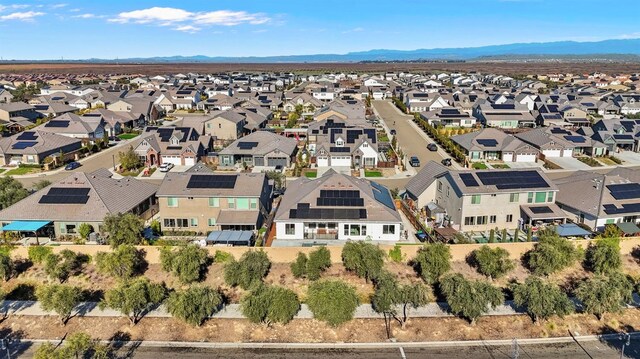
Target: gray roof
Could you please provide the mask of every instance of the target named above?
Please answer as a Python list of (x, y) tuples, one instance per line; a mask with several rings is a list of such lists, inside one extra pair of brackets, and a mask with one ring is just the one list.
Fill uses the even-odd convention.
[[(220, 154), (237, 155), (265, 155), (275, 151), (279, 151), (288, 156), (292, 156), (294, 154), (297, 147), (297, 141), (294, 139), (272, 133), (268, 131), (256, 131), (235, 141), (218, 153)], [(244, 149), (240, 147), (240, 143), (250, 143), (252, 142), (256, 143), (256, 146)]]
[[(173, 172), (169, 172), (165, 177), (157, 193), (157, 197), (228, 197), (232, 196), (239, 197), (260, 197), (267, 183), (265, 173), (208, 173), (186, 172), (181, 173)], [(188, 184), (193, 175), (216, 176), (236, 176), (235, 186), (232, 188), (188, 188)]]
[[(10, 137), (0, 139), (0, 154), (14, 154), (18, 155), (27, 154), (33, 154), (33, 155), (49, 153), (68, 146), (76, 144), (79, 149), (82, 140), (65, 136), (38, 130), (28, 130)], [(18, 142), (35, 142), (35, 145), (24, 148), (14, 148)], [(26, 133), (30, 133), (33, 134), (33, 140), (17, 140)]]
[[(106, 176), (104, 171), (88, 174), (80, 172), (73, 173), (61, 181), (53, 184), (31, 195), (19, 202), (5, 209), (0, 212), (0, 220), (8, 221), (17, 220), (38, 220), (84, 222), (101, 222), (107, 214), (124, 213), (131, 211), (148, 198), (154, 195), (159, 186), (128, 177), (117, 180)], [(53, 187), (58, 188), (89, 188), (88, 201), (84, 204), (43, 204), (38, 202)]]
[(420, 196), (436, 179), (439, 176), (447, 172), (448, 168), (439, 163), (433, 161), (429, 161), (407, 184), (405, 188), (412, 195), (416, 197)]

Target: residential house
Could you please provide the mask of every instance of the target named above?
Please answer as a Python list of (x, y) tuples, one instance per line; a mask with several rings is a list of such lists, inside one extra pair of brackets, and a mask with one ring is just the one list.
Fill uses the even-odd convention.
[(232, 110), (228, 110), (211, 114), (211, 118), (207, 120), (203, 123), (204, 127), (204, 134), (215, 137), (217, 141), (231, 142), (236, 140), (244, 135), (244, 126), (247, 124), (246, 117)]
[(142, 134), (133, 142), (132, 147), (146, 166), (158, 166), (164, 163), (169, 163), (181, 166), (193, 166), (213, 148), (213, 141), (210, 135), (201, 135), (194, 129), (190, 127), (156, 127), (148, 126)]
[(515, 134), (517, 138), (531, 145), (540, 151), (544, 156), (549, 158), (566, 157), (571, 157), (575, 155), (584, 154), (592, 156), (600, 156), (606, 154), (607, 149), (606, 145), (587, 136), (582, 135), (576, 132), (557, 127), (545, 127), (543, 128), (538, 128)]
[(103, 139), (105, 135), (104, 122), (101, 118), (90, 117), (86, 118), (71, 113), (67, 113), (63, 115), (50, 120), (39, 126), (34, 128), (34, 130), (56, 134), (73, 138), (83, 139), (92, 142), (98, 139)]
[[(617, 152), (621, 150), (626, 150), (636, 152), (640, 151), (640, 119), (610, 119), (608, 120), (600, 120), (591, 127), (592, 134), (591, 138), (606, 145), (609, 152)], [(585, 128), (581, 128), (578, 132), (587, 135)]]
[(536, 121), (528, 110), (527, 106), (519, 103), (505, 103), (501, 104), (491, 103), (484, 103), (474, 105), (473, 116), (475, 117), (487, 127), (509, 128), (530, 127), (536, 127)]
[(509, 134), (494, 128), (486, 128), (481, 130), (451, 137), (451, 140), (463, 149), (465, 153), (467, 161), (472, 161), (501, 160), (508, 163), (515, 162), (537, 162), (538, 149), (528, 144)]
[(467, 113), (457, 108), (449, 107), (443, 107), (445, 108), (440, 108), (434, 111), (421, 112), (419, 116), (433, 126), (456, 127), (473, 127), (476, 123), (476, 119)]
[(21, 163), (30, 164), (42, 164), (47, 156), (63, 154), (68, 155), (72, 154), (79, 150), (82, 146), (82, 140), (53, 133), (37, 130), (30, 130), (5, 138), (0, 138), (0, 166), (13, 165), (17, 165)]
[(239, 163), (249, 166), (269, 167), (282, 166), (282, 168), (289, 168), (295, 161), (298, 149), (296, 140), (267, 131), (256, 131), (240, 139), (235, 141), (218, 153), (220, 166), (233, 166)]
[(338, 118), (330, 118), (323, 121), (317, 122), (310, 125), (307, 131), (309, 152), (314, 156), (317, 167), (376, 167), (378, 162), (378, 151), (377, 134), (376, 129), (365, 123), (357, 123), (351, 124)]

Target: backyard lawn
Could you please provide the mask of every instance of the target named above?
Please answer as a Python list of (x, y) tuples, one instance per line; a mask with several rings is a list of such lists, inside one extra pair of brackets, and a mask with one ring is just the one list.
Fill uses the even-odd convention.
[(365, 170), (365, 177), (383, 177), (382, 172), (373, 170), (372, 171), (368, 170)]
[(472, 169), (485, 169), (489, 168), (484, 163), (480, 162), (475, 162), (477, 163), (473, 163), (472, 167), (474, 168)]
[(305, 177), (310, 178), (317, 178), (317, 172), (313, 171), (315, 172), (308, 171), (310, 172), (305, 172), (304, 175)]
[(136, 137), (140, 134), (130, 133), (125, 133), (117, 136), (119, 138), (122, 140), (128, 140)]

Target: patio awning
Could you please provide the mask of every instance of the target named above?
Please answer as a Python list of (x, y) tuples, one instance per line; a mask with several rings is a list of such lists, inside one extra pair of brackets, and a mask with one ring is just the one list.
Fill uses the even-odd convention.
[(557, 226), (556, 231), (560, 237), (582, 237), (591, 235), (590, 232), (580, 227), (576, 224), (572, 223), (568, 223), (566, 224), (561, 224)]
[(555, 203), (545, 203), (547, 204), (529, 205), (522, 205), (521, 209), (527, 217), (533, 220), (556, 219), (561, 219), (566, 218), (565, 212), (560, 209)]
[(0, 230), (5, 231), (28, 232), (34, 232), (48, 225), (52, 221), (14, 221), (9, 224), (1, 228)]
[(251, 245), (251, 241), (253, 236), (253, 231), (212, 231), (207, 237), (206, 241), (215, 244), (224, 244), (247, 245)]
[(230, 210), (228, 211), (221, 211), (216, 221), (216, 224), (221, 225), (256, 225), (258, 220), (258, 216), (260, 215), (260, 211), (238, 211)]
[(620, 223), (615, 224), (624, 234), (631, 235), (638, 233), (640, 233), (640, 229), (636, 224), (629, 222), (624, 222)]

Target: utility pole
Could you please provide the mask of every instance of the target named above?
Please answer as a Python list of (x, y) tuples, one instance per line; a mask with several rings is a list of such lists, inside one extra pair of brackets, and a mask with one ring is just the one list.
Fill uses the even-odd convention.
[(621, 336), (621, 338), (623, 341), (620, 355), (620, 359), (624, 359), (624, 355), (625, 347), (630, 345), (630, 337), (631, 337), (629, 333), (622, 333)]

